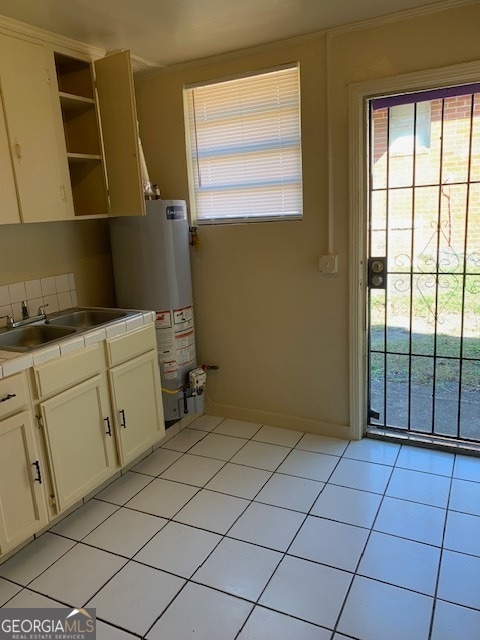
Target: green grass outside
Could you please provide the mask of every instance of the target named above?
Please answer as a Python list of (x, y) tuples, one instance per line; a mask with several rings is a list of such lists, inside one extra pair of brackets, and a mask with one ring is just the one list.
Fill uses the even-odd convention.
[[(467, 390), (480, 391), (480, 287), (466, 292), (464, 303), (463, 348), (461, 354), (461, 325), (462, 291), (461, 286), (443, 291), (439, 288), (437, 307), (438, 311), (438, 321), (435, 327), (435, 295), (430, 292), (416, 290), (412, 303), (413, 330), (410, 344), (409, 322), (410, 312), (410, 291), (400, 292), (390, 290), (388, 296), (388, 327), (385, 340), (385, 309), (383, 293), (377, 292), (372, 296), (371, 307), (371, 328), (370, 332), (371, 348), (381, 351), (398, 352), (405, 355), (387, 354), (386, 382), (408, 382), (410, 375), (412, 384), (423, 387), (431, 387), (434, 375), (437, 388), (441, 388), (450, 383), (458, 383), (460, 366), (459, 357), (479, 359), (479, 363), (464, 360), (462, 366), (462, 387)], [(384, 374), (384, 354), (371, 354), (371, 382), (382, 382)], [(408, 355), (410, 348), (413, 355), (411, 373)], [(437, 356), (436, 370), (434, 374), (434, 355)], [(455, 360), (442, 359), (451, 357)], [(437, 335), (435, 344), (435, 330)]]

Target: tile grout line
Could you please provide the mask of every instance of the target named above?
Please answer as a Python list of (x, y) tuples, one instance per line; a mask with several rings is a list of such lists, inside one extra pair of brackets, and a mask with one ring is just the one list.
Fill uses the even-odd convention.
[[(83, 542), (86, 537), (104, 523), (122, 508), (126, 508), (130, 510), (151, 515), (166, 520), (165, 524), (130, 557), (122, 556), (116, 553), (112, 554), (126, 560), (125, 564), (98, 590), (89, 598), (92, 599), (100, 591), (127, 565), (132, 562), (178, 577), (183, 580), (186, 580), (184, 584), (176, 594), (144, 635), (146, 636), (172, 603), (178, 596), (189, 582), (196, 585), (201, 585), (206, 588), (218, 591), (234, 598), (240, 599), (252, 604), (252, 609), (238, 632), (236, 638), (240, 633), (249, 619), (256, 606), (260, 606), (273, 611), (278, 611), (267, 606), (258, 604), (262, 596), (280, 565), (287, 555), (294, 558), (302, 556), (294, 556), (288, 553), (288, 552), (306, 521), (309, 516), (317, 518), (322, 518), (324, 516), (312, 514), (311, 512), (315, 504), (327, 485), (332, 486), (344, 486), (342, 485), (336, 485), (330, 482), (331, 477), (342, 459), (349, 460), (349, 459), (370, 464), (382, 464), (377, 462), (345, 457), (348, 445), (341, 456), (333, 456), (338, 458), (336, 465), (330, 474), (326, 482), (322, 481), (323, 485), (308, 512), (297, 511), (293, 509), (276, 505), (269, 505), (256, 500), (256, 498), (270, 480), (277, 475), (300, 478), (317, 482), (321, 482), (302, 476), (293, 476), (289, 474), (284, 474), (278, 471), (278, 469), (294, 450), (303, 451), (307, 451), (311, 453), (320, 453), (322, 452), (301, 449), (297, 447), (306, 434), (301, 437), (297, 444), (292, 447), (283, 447), (290, 450), (282, 462), (281, 461), (273, 471), (267, 470), (271, 475), (265, 481), (252, 498), (244, 498), (212, 489), (206, 489), (206, 485), (228, 464), (233, 464), (240, 466), (255, 468), (250, 466), (232, 462), (232, 458), (247, 445), (249, 441), (262, 442), (253, 439), (258, 432), (262, 428), (261, 424), (259, 428), (250, 438), (249, 437), (239, 450), (232, 455), (228, 460), (222, 460), (223, 464), (203, 486), (191, 485), (174, 480), (160, 477), (164, 473), (187, 453), (197, 444), (206, 438), (210, 432), (205, 432), (205, 435), (188, 449), (184, 451), (171, 450), (166, 447), (160, 447), (164, 450), (171, 451), (176, 451), (181, 454), (178, 458), (168, 465), (156, 476), (150, 476), (150, 474), (142, 474), (152, 478), (149, 482), (132, 496), (123, 504), (119, 505), (93, 496), (92, 499), (96, 499), (97, 501), (115, 505), (117, 509), (105, 519), (79, 540), (74, 540), (74, 545), (58, 558), (37, 576), (31, 580), (25, 585), (18, 583), (8, 578), (4, 578), (5, 580), (21, 587), (20, 593), (26, 589), (36, 593), (41, 593), (27, 587), (37, 578), (49, 569), (59, 560), (73, 549), (79, 544), (98, 549), (111, 554), (112, 552), (90, 544)], [(268, 547), (247, 541), (238, 539), (240, 542), (271, 550), (282, 554), (282, 555), (261, 593), (255, 601), (250, 600), (208, 585), (202, 585), (202, 583), (196, 582), (193, 578), (195, 574), (205, 563), (224, 540), (237, 540), (237, 538), (228, 535), (228, 533), (245, 512), (252, 504), (266, 504), (273, 507), (296, 513), (305, 513), (303, 520), (296, 533), (288, 546), (286, 551), (280, 552), (276, 549), (271, 549)], [(205, 559), (200, 563), (190, 577), (186, 579), (182, 576), (178, 576), (157, 567), (153, 567), (134, 559), (146, 545), (163, 529), (167, 526), (169, 522), (178, 522), (173, 519), (189, 502), (203, 490), (245, 500), (248, 504), (245, 508), (237, 517), (227, 530), (223, 533), (215, 546)], [(186, 486), (194, 486), (197, 490), (193, 496), (170, 518), (165, 518), (156, 514), (151, 514), (147, 511), (135, 510), (127, 506), (128, 502), (141, 492), (141, 491), (152, 483), (154, 479), (163, 479), (181, 484), (186, 484)], [(403, 467), (397, 466), (398, 459), (401, 450), (404, 445), (400, 445), (396, 458), (396, 462), (392, 465), (382, 465), (391, 467), (389, 478), (385, 489), (381, 495), (381, 500), (377, 508), (376, 514), (372, 524), (369, 529), (369, 535), (366, 541), (356, 567), (355, 571), (352, 575), (352, 579), (341, 609), (334, 629), (332, 632), (332, 639), (336, 631), (353, 583), (355, 576), (359, 575), (358, 570), (374, 528), (378, 515), (387, 493), (389, 484), (395, 469), (403, 469)], [(453, 482), (454, 467), (453, 465), (450, 481), (447, 505), (445, 509), (445, 518), (443, 532), (442, 543), (440, 547), (440, 553), (436, 584), (435, 594), (433, 598), (433, 604), (430, 624), (429, 639), (433, 631), (433, 624), (438, 591), (442, 556), (444, 549), (443, 545), (445, 536), (448, 515), (450, 511), (456, 511), (449, 508), (451, 494)], [(294, 619), (300, 620), (321, 628), (326, 628), (319, 625), (279, 610), (278, 612), (282, 614)], [(449, 477), (442, 474), (436, 474), (415, 469), (405, 469), (410, 471), (432, 475), (436, 477)], [(432, 507), (433, 508), (441, 508), (414, 500), (406, 500), (403, 498), (396, 498), (396, 499)], [(178, 524), (203, 531), (207, 531), (201, 527), (184, 523)], [(377, 493), (347, 486), (348, 489), (362, 491), (376, 495), (380, 495)], [(420, 592), (402, 587), (397, 587), (402, 589), (423, 595), (426, 597), (432, 597)], [(49, 530), (51, 534), (73, 540), (67, 536)], [(312, 560), (303, 559), (314, 564), (329, 566)], [(348, 524), (338, 520), (327, 518), (324, 519), (343, 524)], [(394, 537), (410, 540), (410, 538), (405, 538), (391, 534), (384, 534)], [(123, 474), (111, 482), (107, 487), (124, 476)], [(438, 548), (436, 545), (430, 545), (427, 543), (416, 541), (419, 543)], [(3, 606), (4, 606), (18, 594), (14, 594)], [(123, 627), (118, 627), (113, 623), (105, 622), (119, 629)], [(395, 586), (381, 580), (376, 581), (385, 584)], [(126, 630), (129, 633), (133, 633), (136, 637), (140, 637), (137, 633)], [(225, 435), (225, 437), (237, 437), (226, 434), (216, 434), (219, 435)], [(277, 446), (284, 446), (273, 443), (262, 443)], [(467, 554), (460, 552), (463, 555), (471, 555), (474, 557), (479, 557), (474, 554)], [(479, 611), (472, 607), (465, 607), (474, 611)], [(335, 567), (331, 567), (340, 571), (346, 571)], [(211, 459), (209, 456), (196, 456)], [(129, 471), (136, 473), (141, 473), (129, 469)], [(325, 453), (322, 455), (335, 455)], [(159, 449), (155, 449), (150, 455)], [(219, 536), (218, 532), (212, 532)], [(195, 456), (198, 454), (190, 454), (189, 455)], [(353, 527), (359, 525), (349, 525)], [(361, 527), (360, 528), (367, 529), (367, 527)], [(466, 513), (461, 511), (458, 513)], [(217, 460), (219, 458), (212, 458)], [(459, 605), (464, 607), (466, 605)], [(475, 483), (475, 481), (470, 482)]]
[[(197, 567), (186, 583), (190, 583), (198, 585), (218, 591), (232, 597), (241, 599), (252, 604), (252, 608), (244, 623), (239, 631), (237, 635), (239, 634), (248, 620), (250, 616), (254, 610), (263, 592), (263, 589), (257, 600), (252, 602), (251, 600), (242, 598), (237, 595), (232, 594), (211, 586), (212, 585), (207, 585), (197, 582), (193, 579), (195, 575), (199, 570), (203, 566), (216, 550), (225, 539), (235, 539), (228, 535), (228, 533), (236, 523), (244, 514), (254, 501), (253, 498), (249, 500), (249, 503), (241, 513), (237, 517), (223, 535), (222, 533), (220, 539), (215, 546), (211, 551)], [(259, 427), (259, 428), (236, 453), (232, 454), (231, 458), (229, 460), (225, 461), (225, 465), (222, 466), (206, 484), (226, 466), (236, 454), (240, 451), (246, 446), (247, 442), (251, 441), (255, 434), (261, 429), (263, 425)], [(254, 497), (256, 497), (260, 492), (276, 471), (272, 471), (271, 475), (257, 492)], [(162, 613), (154, 622), (150, 628), (145, 635), (149, 635), (148, 634), (162, 616), (166, 609)], [(272, 577), (275, 572), (280, 564), (285, 554), (283, 554), (272, 573)], [(290, 448), (290, 452), (286, 455), (285, 459), (278, 463), (276, 470), (281, 465), (288, 456), (293, 449), (294, 448)], [(238, 540), (245, 544), (254, 544), (243, 540)], [(182, 588), (168, 606), (172, 603), (183, 589)], [(267, 548), (266, 549), (277, 552), (279, 551)], [(260, 545), (254, 545), (262, 548), (266, 548)], [(203, 489), (207, 490), (204, 485)], [(231, 495), (229, 494), (221, 494), (224, 495)], [(191, 526), (190, 524), (185, 526)], [(225, 435), (223, 434), (217, 434), (220, 435)]]
[[(202, 563), (199, 564), (195, 570), (188, 579), (186, 579), (185, 583), (182, 587), (172, 599), (160, 614), (153, 622), (144, 635), (145, 638), (154, 627), (164, 614), (167, 610), (178, 597), (182, 591), (186, 588), (186, 585), (191, 583), (196, 584), (192, 579), (195, 573), (204, 565), (207, 560), (214, 552), (223, 541), (226, 537), (226, 533), (220, 534), (217, 532), (213, 532), (221, 536), (217, 543), (208, 555), (204, 559)], [(208, 482), (220, 472), (220, 470), (224, 468), (231, 458), (225, 462), (225, 464), (206, 482)], [(170, 521), (177, 522), (172, 519), (174, 518), (190, 501), (188, 501), (183, 507), (176, 512)], [(191, 500), (201, 492), (199, 491), (205, 490), (205, 485), (200, 488), (198, 492), (193, 496), (192, 496)], [(250, 505), (248, 504), (242, 512), (238, 516), (235, 521), (236, 522), (246, 510)], [(179, 523), (185, 526), (191, 526), (184, 523)], [(187, 453), (194, 445), (184, 453)], [(233, 453), (231, 457), (237, 454)], [(203, 438), (198, 442), (200, 442), (205, 438)], [(231, 596), (233, 594), (227, 594)], [(242, 446), (245, 446), (246, 442), (245, 444)]]
[[(340, 633), (337, 629), (344, 611), (356, 576), (364, 555), (365, 551), (373, 532), (376, 520), (384, 500), (387, 489), (395, 468), (395, 464), (391, 466), (391, 470), (388, 482), (387, 482), (379, 504), (368, 535), (357, 563), (344, 599), (339, 611), (333, 631), (333, 634)], [(397, 461), (402, 447), (400, 445), (395, 458), (395, 462)]]
[[(288, 554), (288, 551), (305, 523), (315, 503), (318, 499), (338, 465), (341, 459), (340, 457), (332, 470), (314, 502), (308, 511), (304, 516), (303, 520), (292, 539), (285, 550), (282, 555), (276, 567), (255, 601), (255, 605), (236, 636), (237, 639), (247, 622), (251, 614), (254, 610), (256, 606), (260, 606), (260, 600), (267, 589), (279, 567)], [(281, 464), (287, 460), (290, 454), (288, 454), (285, 459)], [(290, 615), (285, 612), (281, 612), (285, 615)], [(313, 624), (315, 624), (310, 621), (304, 621)]]
[(432, 636), (435, 617), (438, 595), (438, 591), (443, 558), (445, 537), (449, 512), (449, 507), (453, 482), (453, 476), (455, 468), (456, 459), (456, 455), (455, 453), (454, 462), (452, 469), (452, 474), (450, 480), (449, 490), (445, 512), (445, 518), (440, 549), (437, 573), (433, 598), (433, 602), (428, 635), (428, 640), (430, 640)]

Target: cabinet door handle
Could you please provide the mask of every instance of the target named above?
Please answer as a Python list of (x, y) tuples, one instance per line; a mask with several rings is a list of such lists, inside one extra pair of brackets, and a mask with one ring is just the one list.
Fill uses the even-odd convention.
[(34, 481), (40, 483), (38, 484), (42, 484), (42, 478), (39, 461), (38, 460), (31, 464), (36, 467), (37, 476), (34, 480)]
[(106, 433), (108, 436), (112, 436), (111, 429), (110, 421), (108, 415), (104, 420), (106, 423), (107, 429)]
[(121, 428), (122, 427), (126, 429), (127, 427), (126, 421), (125, 410), (121, 409), (123, 410), (119, 410), (119, 412), (122, 418), (121, 424)]
[(16, 397), (16, 394), (10, 394), (10, 393), (8, 394), (2, 398), (0, 398), (0, 403), (4, 402)]
[(22, 159), (22, 155), (21, 146), (17, 141), (14, 146), (16, 155), (18, 160), (20, 160)]

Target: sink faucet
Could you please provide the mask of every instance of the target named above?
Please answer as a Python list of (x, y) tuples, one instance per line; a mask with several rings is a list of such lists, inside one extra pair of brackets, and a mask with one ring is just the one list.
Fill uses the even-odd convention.
[[(12, 329), (37, 322), (47, 319), (47, 315), (45, 309), (49, 304), (41, 305), (39, 308), (36, 316), (28, 317), (28, 308), (25, 300), (22, 304), (22, 316), (24, 316), (24, 319), (19, 321), (14, 321), (13, 317), (9, 315), (1, 317), (7, 318), (6, 325), (6, 329)], [(24, 303), (26, 310), (26, 316), (25, 318)]]
[(22, 319), (25, 320), (25, 319), (29, 319), (29, 313), (28, 304), (26, 300), (23, 300), (21, 304), (22, 315)]

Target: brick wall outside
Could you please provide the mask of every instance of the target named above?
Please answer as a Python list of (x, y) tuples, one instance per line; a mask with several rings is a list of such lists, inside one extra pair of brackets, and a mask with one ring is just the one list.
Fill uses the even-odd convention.
[[(412, 238), (410, 230), (414, 203), (414, 264), (428, 256), (436, 257), (437, 239), (436, 226), (439, 208), (441, 213), (440, 255), (451, 259), (448, 271), (455, 262), (454, 253), (460, 256), (460, 266), (464, 256), (478, 252), (476, 260), (480, 259), (480, 184), (471, 184), (467, 187), (470, 173), (470, 183), (480, 182), (480, 93), (474, 98), (472, 119), (472, 99), (470, 95), (445, 99), (443, 118), (443, 153), (442, 148), (442, 100), (431, 101), (430, 148), (418, 148), (415, 155), (415, 162), (412, 154), (387, 153), (388, 108), (373, 111), (373, 146), (371, 227), (372, 231), (372, 255), (383, 255), (386, 249), (387, 175), (388, 168), (388, 227), (389, 256), (406, 255), (410, 257)], [(467, 212), (468, 210), (468, 239), (465, 245)], [(470, 131), (472, 125), (472, 146), (470, 155)], [(442, 164), (439, 159), (442, 151)]]

